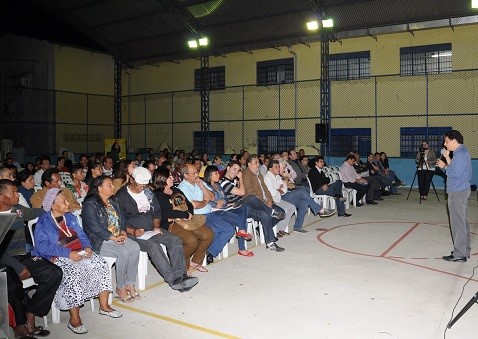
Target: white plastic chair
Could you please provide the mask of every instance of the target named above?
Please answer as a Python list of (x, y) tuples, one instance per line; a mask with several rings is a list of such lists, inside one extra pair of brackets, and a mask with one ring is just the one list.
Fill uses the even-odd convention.
[(73, 184), (73, 181), (69, 172), (59, 172), (62, 182), (65, 185), (69, 184)]
[(311, 184), (309, 177), (307, 177), (307, 179), (309, 187), (310, 195), (314, 200), (316, 202), (326, 208), (331, 209), (335, 209), (336, 205), (334, 197), (333, 197), (326, 195), (319, 195), (314, 193)]

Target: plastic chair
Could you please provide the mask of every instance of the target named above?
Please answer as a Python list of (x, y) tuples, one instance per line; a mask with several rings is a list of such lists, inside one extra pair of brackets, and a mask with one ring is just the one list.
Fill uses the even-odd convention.
[(314, 200), (316, 202), (326, 208), (331, 209), (335, 209), (336, 207), (335, 199), (333, 197), (326, 195), (319, 195), (314, 193), (311, 184), (310, 180), (307, 176), (307, 179), (309, 187), (310, 195)]

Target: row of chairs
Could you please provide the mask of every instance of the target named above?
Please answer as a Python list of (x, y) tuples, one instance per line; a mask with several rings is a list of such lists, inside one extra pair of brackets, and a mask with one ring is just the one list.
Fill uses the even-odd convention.
[[(148, 272), (148, 253), (141, 251), (139, 260), (138, 269), (138, 289), (143, 290), (146, 288), (145, 283)], [(51, 307), (52, 319), (53, 323), (60, 323), (60, 311), (53, 302)], [(34, 246), (33, 226), (37, 223), (38, 219), (39, 218), (35, 218), (28, 222), (28, 227), (31, 237)], [(112, 268), (116, 261), (116, 258), (110, 257), (102, 257), (107, 261), (109, 269), (110, 276), (112, 277)], [(25, 289), (37, 285), (32, 277), (23, 281), (23, 288)], [(45, 315), (43, 318), (45, 327), (49, 326), (48, 325), (47, 317)], [(95, 310), (93, 299), (90, 299), (92, 312)], [(161, 244), (161, 246), (167, 257), (168, 257), (167, 250), (165, 246)], [(108, 302), (111, 304), (113, 297), (112, 293), (110, 293)], [(82, 216), (76, 216), (80, 219)]]

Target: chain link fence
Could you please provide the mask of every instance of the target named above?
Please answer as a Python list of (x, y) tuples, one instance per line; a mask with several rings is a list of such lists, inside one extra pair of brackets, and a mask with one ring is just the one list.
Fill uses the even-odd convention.
[[(402, 128), (418, 128), (426, 139), (429, 129), (441, 127), (452, 127), (461, 131), (474, 158), (478, 156), (478, 139), (476, 133), (478, 98), (475, 94), (478, 84), (478, 70), (466, 70), (446, 74), (423, 76), (379, 76), (361, 80), (331, 81), (331, 130), (360, 129), (369, 132), (369, 151), (385, 151), (389, 156), (400, 157), (403, 146)], [(14, 87), (0, 87), (1, 106), (0, 131), (2, 139), (21, 140), (29, 155), (56, 154), (62, 147), (75, 153), (104, 151), (104, 139), (114, 137), (114, 97), (110, 96)], [(294, 146), (320, 149), (320, 145), (315, 142), (315, 124), (320, 123), (320, 80), (311, 80), (270, 86), (236, 86), (210, 92), (210, 130), (223, 132), (223, 144), (213, 140), (209, 143), (221, 148), (226, 155), (245, 149), (256, 153), (260, 131), (273, 131), (270, 138), (261, 139), (269, 142), (280, 151), (286, 144), (272, 142), (274, 134), (293, 135), (289, 140)], [(193, 135), (200, 130), (200, 95), (197, 90), (123, 96), (122, 137), (127, 138), (129, 152), (151, 148), (155, 150), (163, 148), (192, 150), (195, 146)], [(352, 138), (350, 144), (346, 144), (348, 151), (356, 148)], [(334, 132), (328, 144), (334, 145)]]

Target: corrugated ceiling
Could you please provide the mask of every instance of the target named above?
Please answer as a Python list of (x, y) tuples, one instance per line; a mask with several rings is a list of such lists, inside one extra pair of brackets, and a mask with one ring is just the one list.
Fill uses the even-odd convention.
[[(187, 40), (198, 34), (208, 35), (211, 45), (208, 54), (219, 55), (235, 51), (249, 51), (261, 48), (286, 46), (299, 43), (307, 43), (320, 40), (320, 35), (307, 32), (305, 24), (309, 19), (318, 17), (322, 13), (335, 19), (334, 35), (337, 39), (368, 34), (375, 35), (389, 32), (422, 28), (473, 23), (478, 21), (478, 11), (471, 9), (471, 0), (257, 0), (62, 0), (7, 0), (5, 5), (15, 9), (4, 13), (5, 19), (0, 27), (2, 31), (26, 35), (108, 52), (131, 64), (148, 63), (167, 60), (172, 61), (197, 57), (199, 52), (188, 50)], [(69, 31), (69, 34), (60, 34), (57, 30)]]

